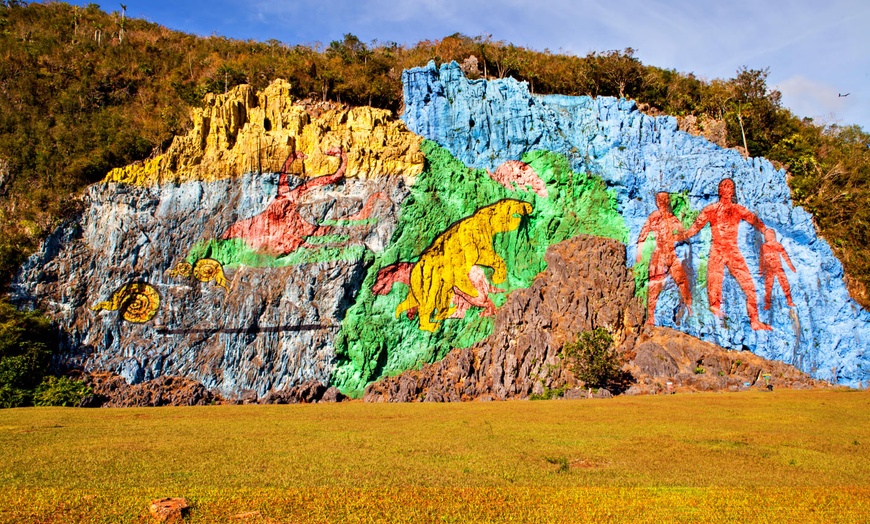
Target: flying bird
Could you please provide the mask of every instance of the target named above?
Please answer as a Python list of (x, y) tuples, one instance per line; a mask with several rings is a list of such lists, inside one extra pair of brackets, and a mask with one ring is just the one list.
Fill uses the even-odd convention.
[(838, 96), (841, 97), (846, 97), (850, 95), (850, 93), (842, 94), (838, 93)]

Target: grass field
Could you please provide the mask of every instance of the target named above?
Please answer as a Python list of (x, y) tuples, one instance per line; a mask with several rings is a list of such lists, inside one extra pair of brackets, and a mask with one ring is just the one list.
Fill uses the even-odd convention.
[(0, 411), (0, 522), (148, 522), (147, 505), (153, 497), (185, 497), (191, 505), (187, 522), (870, 522), (870, 391), (777, 391), (619, 398), (603, 400), (441, 404), (339, 404), (120, 409), (27, 408)]

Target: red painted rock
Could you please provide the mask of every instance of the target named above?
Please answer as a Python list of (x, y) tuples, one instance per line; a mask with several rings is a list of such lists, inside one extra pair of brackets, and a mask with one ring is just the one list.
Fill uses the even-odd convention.
[(494, 180), (510, 190), (524, 190), (527, 186), (531, 187), (534, 192), (540, 196), (546, 198), (548, 194), (546, 186), (544, 182), (534, 170), (531, 166), (523, 162), (515, 160), (510, 160), (499, 166), (495, 172), (487, 170), (488, 175)]

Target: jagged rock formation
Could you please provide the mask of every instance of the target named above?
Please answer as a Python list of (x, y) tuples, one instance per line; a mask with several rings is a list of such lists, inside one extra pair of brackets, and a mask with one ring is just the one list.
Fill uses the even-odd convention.
[(493, 334), (471, 347), (452, 351), (442, 360), (369, 385), (363, 398), (368, 401), (448, 401), (522, 398), (577, 382), (563, 366), (560, 357), (562, 346), (583, 331), (603, 327), (614, 333), (622, 353), (632, 348), (643, 324), (643, 306), (635, 296), (633, 279), (626, 267), (624, 246), (619, 241), (583, 235), (552, 246), (546, 253), (547, 269), (536, 277), (530, 288), (514, 291), (495, 315)]
[(684, 131), (695, 136), (700, 136), (713, 143), (723, 148), (727, 147), (727, 126), (725, 120), (719, 120), (703, 116), (700, 119), (692, 114), (686, 116), (677, 118), (679, 131)]
[(106, 176), (106, 181), (148, 186), (154, 184), (179, 183), (191, 181), (213, 181), (253, 172), (278, 172), (287, 157), (298, 150), (309, 156), (305, 164), (309, 174), (327, 172), (335, 161), (323, 153), (333, 146), (342, 147), (350, 157), (346, 177), (363, 178), (389, 175), (416, 176), (423, 168), (423, 157), (419, 150), (420, 138), (406, 132), (401, 122), (393, 118), (389, 111), (365, 107), (344, 110), (312, 111), (319, 116), (312, 118), (304, 106), (294, 104), (290, 94), (290, 86), (285, 80), (277, 80), (261, 92), (255, 92), (250, 85), (239, 85), (225, 95), (207, 94), (202, 107), (191, 111), (192, 129), (187, 135), (176, 137), (166, 152), (144, 162), (113, 170)]
[(114, 373), (98, 372), (82, 376), (83, 381), (92, 388), (93, 394), (85, 398), (82, 405), (86, 407), (139, 407), (208, 405), (221, 403), (223, 399), (206, 388), (197, 381), (181, 377), (163, 376), (148, 382), (131, 385), (122, 377)]

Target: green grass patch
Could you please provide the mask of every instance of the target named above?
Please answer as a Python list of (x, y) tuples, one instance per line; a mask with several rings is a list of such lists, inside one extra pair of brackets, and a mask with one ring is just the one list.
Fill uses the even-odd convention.
[(307, 242), (318, 247), (301, 247), (286, 255), (277, 256), (261, 253), (253, 249), (243, 239), (210, 239), (196, 242), (184, 260), (193, 265), (197, 260), (204, 258), (211, 258), (217, 260), (226, 269), (232, 269), (242, 265), (250, 267), (284, 267), (302, 264), (320, 263), (331, 261), (359, 261), (366, 257), (368, 252), (363, 245), (333, 246), (326, 245), (330, 243), (340, 243), (346, 241), (348, 237), (337, 235), (330, 235), (322, 237), (305, 237)]
[(870, 439), (870, 394), (834, 391), (781, 391), (616, 398), (605, 400), (444, 404), (341, 404), (122, 409), (27, 408), (0, 411), (0, 522), (136, 522), (144, 520), (150, 498), (184, 496), (192, 507), (187, 523), (226, 522), (236, 514), (259, 511), (249, 522), (495, 522), (861, 522), (870, 514), (870, 455), (865, 448)]

